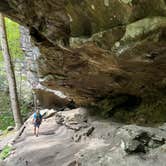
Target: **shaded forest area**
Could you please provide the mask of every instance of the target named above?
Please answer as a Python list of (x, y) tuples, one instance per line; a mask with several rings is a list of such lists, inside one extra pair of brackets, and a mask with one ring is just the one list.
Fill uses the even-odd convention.
[[(10, 54), (12, 58), (12, 62), (14, 69), (16, 78), (17, 86), (17, 90), (21, 109), (23, 120), (25, 120), (29, 115), (30, 110), (32, 103), (32, 97), (30, 91), (29, 87), (28, 89), (28, 84), (26, 76), (26, 66), (25, 57), (21, 47), (20, 40), (21, 35), (20, 32), (20, 26), (16, 23), (7, 18), (5, 18), (5, 20), (7, 35), (8, 42)], [(14, 121), (11, 108), (9, 96), (9, 91), (8, 84), (6, 76), (6, 72), (4, 64), (4, 60), (2, 54), (2, 50), (0, 46), (0, 130), (4, 130), (9, 126), (14, 126)], [(28, 94), (27, 90), (28, 91), (30, 92)]]

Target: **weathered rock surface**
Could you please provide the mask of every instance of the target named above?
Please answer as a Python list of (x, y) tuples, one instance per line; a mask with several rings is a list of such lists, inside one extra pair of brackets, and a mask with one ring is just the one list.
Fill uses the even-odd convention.
[[(69, 120), (78, 122), (79, 117), (84, 115), (82, 111), (85, 113), (81, 107), (79, 109), (71, 111), (71, 115), (69, 114), (65, 114), (64, 122), (61, 125), (56, 123), (54, 117), (50, 118), (43, 122), (40, 133), (39, 137), (33, 136), (33, 132), (32, 128), (31, 119), (27, 120), (27, 125), (23, 133), (19, 139), (17, 139), (14, 145), (15, 149), (11, 154), (10, 157), (5, 160), (3, 166), (34, 166), (43, 166), (47, 165), (52, 166), (93, 166), (91, 165), (100, 166), (134, 166), (132, 165), (141, 166), (165, 166), (166, 152), (166, 133), (165, 126), (160, 126), (159, 128), (143, 127), (138, 126), (134, 125), (124, 125), (107, 121), (93, 119), (88, 118), (87, 122), (89, 127), (85, 128), (80, 128), (80, 130), (76, 130), (68, 127), (66, 124)], [(80, 120), (80, 125), (82, 125), (82, 120)], [(60, 112), (56, 113), (61, 116)], [(58, 120), (57, 122), (59, 123), (59, 119), (56, 118)]]
[(112, 116), (120, 121), (135, 122), (140, 124), (164, 122), (166, 119), (166, 113), (165, 108), (166, 102), (165, 89), (166, 85), (165, 81), (166, 75), (166, 39), (166, 4), (164, 0), (92, 0), (66, 0), (31, 0), (27, 1), (13, 0), (2, 0), (0, 3), (0, 11), (23, 25), (28, 27), (35, 44), (40, 49), (40, 55), (37, 60), (38, 64), (38, 74), (40, 83), (51, 89), (62, 91), (68, 98), (72, 98), (77, 104), (84, 105), (92, 105), (99, 108), (101, 112), (108, 116)]
[(56, 114), (56, 110), (50, 109), (43, 109), (45, 110), (41, 110), (40, 112), (42, 116), (43, 119), (47, 119), (55, 115)]
[(89, 126), (88, 122), (87, 124), (88, 118), (87, 110), (83, 108), (76, 108), (78, 109), (74, 109), (69, 111), (58, 112), (56, 115), (56, 121), (57, 123), (62, 125), (62, 124), (66, 126), (67, 128), (77, 131), (81, 130), (80, 129), (89, 127)]
[(21, 37), (21, 46), (23, 51), (26, 58), (27, 64), (27, 77), (32, 89), (35, 91), (35, 95), (39, 102), (40, 106), (41, 106), (44, 108), (52, 108), (63, 107), (69, 104), (69, 99), (67, 99), (67, 96), (63, 95), (61, 92), (49, 89), (48, 88), (41, 85), (39, 81), (37, 64), (37, 60), (40, 55), (40, 53), (39, 49), (32, 44), (30, 36), (29, 31), (28, 29), (22, 26), (20, 27)]

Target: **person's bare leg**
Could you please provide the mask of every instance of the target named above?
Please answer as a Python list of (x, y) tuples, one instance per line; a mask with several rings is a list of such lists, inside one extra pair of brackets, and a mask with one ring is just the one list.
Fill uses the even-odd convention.
[(34, 126), (34, 135), (36, 135), (36, 126)]
[(38, 138), (39, 132), (39, 127), (37, 127), (36, 131), (36, 135)]

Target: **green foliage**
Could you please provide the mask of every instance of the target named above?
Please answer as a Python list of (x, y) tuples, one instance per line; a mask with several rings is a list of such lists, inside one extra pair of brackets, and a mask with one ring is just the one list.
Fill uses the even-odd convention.
[(129, 97), (125, 96), (121, 95), (123, 96), (112, 97), (114, 98), (108, 97), (104, 99), (99, 103), (99, 107), (103, 110), (101, 113), (102, 116), (105, 117), (109, 116), (110, 115), (113, 110), (114, 112), (114, 108), (126, 102), (128, 98)]
[(163, 99), (155, 101), (157, 102), (151, 103), (143, 103), (138, 107), (132, 111), (130, 112), (124, 109), (120, 109), (115, 112), (113, 116), (118, 122), (127, 123), (134, 123), (134, 124), (151, 126), (163, 123), (166, 121), (166, 109), (165, 111), (166, 105), (166, 100), (165, 98)]
[(20, 105), (21, 109), (21, 113), (23, 120), (23, 121), (27, 120), (27, 119), (30, 115), (31, 114), (30, 107), (29, 105), (31, 104), (23, 100), (22, 99)]
[[(10, 103), (9, 94), (6, 92), (0, 91), (0, 107), (1, 105), (0, 114), (0, 130), (4, 130), (9, 126), (14, 126), (14, 121), (12, 111), (10, 107)], [(30, 106), (30, 104), (22, 99), (21, 101), (20, 99), (20, 107), (22, 116), (24, 121), (26, 120), (29, 115), (30, 111), (29, 104)]]
[[(162, 123), (166, 121), (166, 98), (161, 98), (150, 104), (146, 104), (146, 103), (141, 105), (137, 111), (137, 119), (136, 119), (139, 123), (145, 122), (143, 123), (152, 124)], [(142, 122), (141, 121), (142, 119)]]
[(98, 105), (92, 106), (90, 110), (90, 115), (95, 116), (97, 116), (101, 118), (111, 118), (111, 119), (121, 123), (130, 124), (136, 124), (145, 126), (149, 126), (158, 125), (162, 123), (166, 122), (166, 99), (165, 94), (162, 94), (152, 89), (151, 92), (148, 92), (144, 99), (142, 99), (136, 96), (126, 95), (120, 95), (112, 97), (106, 97), (98, 102)]
[(7, 89), (8, 88), (7, 83), (6, 75), (4, 71), (0, 70), (0, 90), (4, 90), (4, 92), (6, 88)]
[(9, 126), (14, 126), (14, 122), (12, 114), (8, 115), (3, 115), (5, 114), (1, 115), (0, 116), (1, 121), (0, 125), (0, 129), (4, 130)]
[[(18, 94), (18, 96), (21, 96), (19, 100), (20, 100), (20, 105), (21, 111), (23, 118), (23, 120), (26, 120), (27, 117), (29, 112), (29, 100), (31, 99), (25, 99), (25, 95), (27, 95), (27, 92), (25, 92), (26, 83), (26, 79), (24, 74), (20, 74), (19, 71), (22, 72), (22, 63), (24, 62), (24, 58), (22, 50), (20, 46), (20, 34), (19, 25), (16, 23), (7, 18), (5, 18), (6, 29), (7, 33), (8, 43), (11, 56), (14, 62), (17, 59), (19, 59), (19, 63), (13, 63), (15, 67), (15, 73), (17, 84), (17, 89), (19, 89), (21, 88), (21, 92), (20, 91), (18, 92), (22, 94)], [(0, 130), (4, 130), (9, 126), (14, 126), (14, 121), (12, 112), (10, 104), (9, 92), (8, 87), (8, 83), (6, 77), (6, 73), (3, 60), (2, 52), (0, 49), (0, 108), (1, 106), (0, 113)]]
[[(20, 36), (19, 25), (16, 23), (7, 18), (5, 18), (6, 29), (7, 33), (8, 42), (10, 53), (13, 59), (19, 58), (20, 60), (23, 57), (23, 55), (22, 57), (23, 53), (20, 47)], [(3, 60), (2, 55), (2, 51), (0, 51), (0, 62), (4, 61)]]
[(9, 156), (11, 151), (12, 151), (12, 147), (7, 145), (8, 146), (5, 146), (0, 154), (0, 159), (3, 160)]
[(12, 113), (11, 109), (10, 108), (10, 103), (9, 94), (6, 92), (0, 91), (0, 108), (1, 106), (0, 113), (0, 129), (3, 130), (7, 128), (7, 126), (13, 126), (14, 124)]

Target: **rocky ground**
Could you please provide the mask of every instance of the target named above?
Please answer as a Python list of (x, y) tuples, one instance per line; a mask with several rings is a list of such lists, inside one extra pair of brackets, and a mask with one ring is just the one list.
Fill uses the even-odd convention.
[[(44, 120), (41, 128), (39, 137), (35, 137), (33, 134), (33, 127), (31, 123), (31, 117), (27, 122), (26, 127), (22, 135), (18, 138), (14, 144), (14, 149), (9, 158), (8, 158), (0, 165), (7, 166), (81, 166), (134, 166), (165, 166), (166, 152), (166, 146), (165, 142), (166, 138), (166, 126), (164, 125), (157, 128), (146, 127), (142, 127), (134, 125), (124, 125), (112, 122), (100, 120), (95, 118), (89, 118), (84, 108), (80, 108), (69, 111), (56, 112), (55, 116), (50, 117)], [(53, 109), (51, 113), (53, 116)]]
[(11, 132), (6, 135), (1, 135), (0, 138), (0, 153), (2, 151), (4, 146), (8, 144), (13, 138), (15, 136), (16, 132), (12, 132), (14, 131)]

